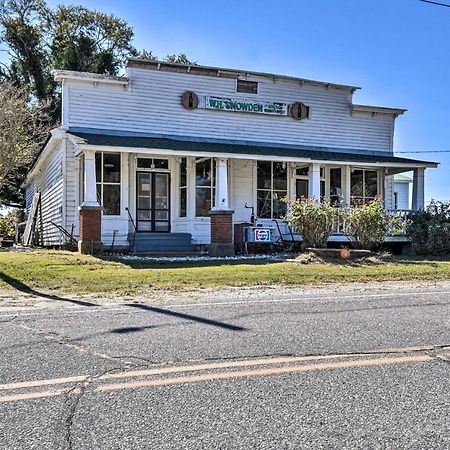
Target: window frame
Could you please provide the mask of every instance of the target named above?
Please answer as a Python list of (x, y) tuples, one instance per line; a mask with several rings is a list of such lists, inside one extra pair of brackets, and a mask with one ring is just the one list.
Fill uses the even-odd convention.
[[(182, 219), (186, 219), (188, 215), (188, 196), (189, 198), (188, 189), (188, 161), (187, 157), (183, 157), (179, 160), (178, 171), (178, 193), (179, 197), (178, 202), (178, 217)], [(186, 203), (185, 208), (184, 215), (182, 215), (181, 203), (182, 193), (184, 189), (186, 199)], [(183, 186), (182, 182), (182, 172), (183, 159), (185, 166), (185, 182)]]
[[(283, 214), (275, 216), (274, 213), (274, 193), (282, 193), (286, 194), (281, 198), (287, 198), (289, 193), (289, 180), (287, 162), (281, 161), (257, 161), (256, 164), (256, 214), (258, 219), (267, 220), (280, 219)], [(270, 163), (271, 166), (270, 171), (270, 188), (258, 188), (258, 164), (262, 162), (265, 163)], [(274, 164), (278, 163), (285, 164), (284, 170), (286, 175), (286, 189), (274, 189)], [(259, 192), (270, 192), (270, 217), (261, 217), (258, 204)], [(287, 209), (287, 203), (286, 206)]]
[[(100, 180), (98, 180), (96, 176), (96, 184), (97, 200), (99, 204), (103, 207), (104, 192), (104, 186), (119, 186), (119, 197), (118, 214), (110, 214), (106, 213), (104, 207), (102, 210), (102, 215), (109, 217), (120, 217), (122, 214), (122, 208), (123, 204), (122, 195), (122, 153), (114, 152), (105, 152), (99, 151), (94, 153), (96, 156), (100, 154)], [(110, 155), (119, 156), (119, 182), (104, 181), (104, 154)], [(100, 185), (100, 197), (98, 188)], [(97, 166), (96, 167), (96, 174), (97, 176)], [(97, 158), (95, 163), (97, 164)]]
[[(198, 215), (197, 212), (198, 211), (197, 206), (197, 193), (198, 189), (203, 189), (210, 190), (210, 194), (211, 208), (215, 207), (215, 201), (216, 179), (216, 162), (215, 158), (212, 157), (208, 158), (200, 158), (195, 161), (195, 169), (194, 173), (195, 179), (195, 218), (205, 218), (210, 216), (208, 215)], [(210, 185), (197, 185), (197, 164), (203, 163), (209, 160), (210, 161), (211, 177), (211, 181)]]
[[(240, 79), (236, 79), (236, 92), (239, 93), (246, 94), (257, 95), (259, 91), (259, 83), (256, 81)], [(251, 85), (255, 86), (255, 89), (247, 90), (239, 90), (240, 85), (243, 86), (251, 86)]]
[[(380, 193), (381, 184), (380, 181), (380, 171), (376, 169), (372, 168), (361, 168), (352, 168), (350, 175), (350, 204), (354, 205), (359, 204), (364, 204), (375, 199)], [(363, 191), (362, 196), (354, 196), (352, 190), (353, 190), (352, 183), (352, 176), (356, 171), (362, 172), (363, 178), (362, 176), (362, 181)], [(366, 196), (366, 172), (374, 172), (376, 175), (376, 191), (374, 196)]]

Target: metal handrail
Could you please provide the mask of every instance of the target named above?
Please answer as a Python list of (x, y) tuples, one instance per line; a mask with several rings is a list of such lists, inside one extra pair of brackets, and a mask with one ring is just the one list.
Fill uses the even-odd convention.
[(133, 236), (131, 249), (131, 253), (134, 253), (135, 241), (136, 233), (137, 229), (135, 224), (128, 207), (125, 207), (126, 210), (128, 214), (129, 219), (131, 222), (133, 227), (134, 233), (133, 231)]

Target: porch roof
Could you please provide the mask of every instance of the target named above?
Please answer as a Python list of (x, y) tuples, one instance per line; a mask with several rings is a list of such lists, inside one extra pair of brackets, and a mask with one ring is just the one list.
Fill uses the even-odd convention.
[(320, 147), (292, 146), (279, 146), (262, 143), (249, 145), (240, 143), (215, 142), (174, 138), (145, 136), (141, 135), (125, 135), (101, 133), (92, 133), (76, 130), (69, 130), (70, 134), (75, 136), (80, 140), (79, 145), (87, 145), (97, 147), (115, 147), (139, 149), (160, 149), (166, 152), (171, 151), (174, 155), (190, 153), (202, 156), (206, 154), (235, 155), (246, 155), (295, 159), (302, 159), (320, 161), (333, 161), (340, 162), (394, 165), (417, 167), (437, 167), (438, 163), (427, 161), (417, 160), (370, 152), (364, 153), (360, 150), (345, 149), (345, 150)]

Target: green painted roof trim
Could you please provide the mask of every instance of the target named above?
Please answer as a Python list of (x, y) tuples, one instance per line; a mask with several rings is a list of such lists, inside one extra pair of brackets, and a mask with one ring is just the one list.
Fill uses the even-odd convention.
[(295, 158), (305, 158), (315, 160), (378, 163), (403, 163), (436, 165), (437, 163), (383, 155), (366, 154), (346, 152), (305, 149), (300, 147), (281, 147), (262, 145), (251, 145), (215, 142), (206, 142), (157, 137), (150, 137), (138, 135), (99, 134), (83, 132), (76, 130), (69, 130), (70, 134), (82, 139), (89, 145), (98, 146), (141, 148), (155, 148), (165, 150), (211, 153), (226, 153), (233, 154), (271, 156)]

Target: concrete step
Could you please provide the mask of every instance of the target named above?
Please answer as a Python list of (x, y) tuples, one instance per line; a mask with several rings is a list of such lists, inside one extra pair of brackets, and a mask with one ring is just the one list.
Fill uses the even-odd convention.
[[(193, 246), (191, 242), (191, 233), (137, 233), (134, 237), (134, 254), (153, 254), (182, 253), (184, 254), (193, 252)], [(131, 232), (128, 236), (128, 240), (131, 246), (133, 243), (133, 235)]]

